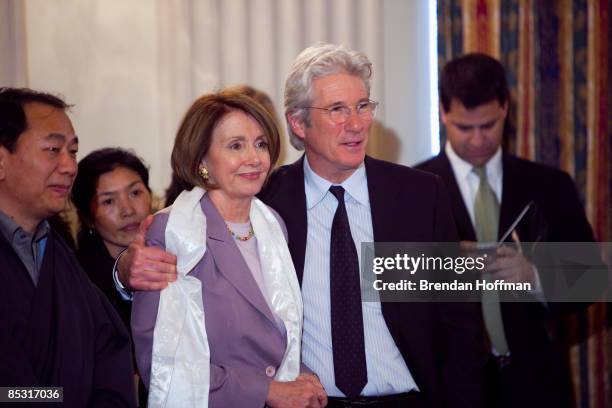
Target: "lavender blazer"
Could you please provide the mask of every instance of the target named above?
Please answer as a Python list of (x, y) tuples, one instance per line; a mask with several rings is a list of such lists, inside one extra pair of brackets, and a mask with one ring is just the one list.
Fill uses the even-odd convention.
[[(207, 249), (204, 256), (189, 274), (202, 281), (203, 302), (206, 318), (206, 327), (211, 355), (209, 406), (214, 407), (264, 407), (270, 383), (281, 363), (286, 347), (286, 335), (280, 331), (270, 310), (240, 251), (228, 231), (225, 222), (206, 194), (201, 201), (202, 209), (207, 218)], [(154, 325), (156, 321), (160, 291), (147, 292), (137, 292), (134, 297), (131, 323), (137, 364), (145, 384), (149, 386)], [(156, 215), (147, 235), (147, 245), (165, 248), (165, 229), (169, 214), (160, 213)], [(280, 217), (272, 210), (276, 216), (286, 236), (285, 224)]]

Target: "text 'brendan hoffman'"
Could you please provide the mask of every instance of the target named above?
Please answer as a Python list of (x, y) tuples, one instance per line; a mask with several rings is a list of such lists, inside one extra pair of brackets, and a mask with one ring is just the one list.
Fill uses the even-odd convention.
[(404, 279), (396, 282), (385, 282), (381, 280), (375, 280), (373, 283), (373, 288), (378, 291), (469, 291), (475, 290), (480, 291), (532, 291), (532, 283), (520, 283), (506, 282), (502, 280), (489, 281), (484, 279), (477, 280), (473, 282), (461, 282), (456, 280), (449, 282), (432, 282), (422, 279), (417, 282)]

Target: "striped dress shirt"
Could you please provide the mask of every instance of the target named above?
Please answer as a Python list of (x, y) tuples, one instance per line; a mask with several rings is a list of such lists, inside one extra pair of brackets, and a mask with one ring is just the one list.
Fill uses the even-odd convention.
[[(303, 363), (318, 375), (329, 396), (341, 397), (345, 395), (335, 386), (331, 334), (330, 289), (330, 239), (332, 222), (338, 203), (335, 197), (328, 191), (332, 183), (315, 174), (305, 157), (304, 163), (305, 185), (308, 229), (302, 289), (304, 308), (304, 324), (302, 346)], [(407, 392), (418, 388), (386, 325), (379, 302), (362, 302), (365, 347), (368, 382), (361, 394), (368, 396), (379, 396)], [(361, 242), (373, 242), (373, 230), (365, 167), (363, 163), (341, 186), (346, 190), (345, 201), (352, 236), (356, 246), (358, 257), (361, 258)]]

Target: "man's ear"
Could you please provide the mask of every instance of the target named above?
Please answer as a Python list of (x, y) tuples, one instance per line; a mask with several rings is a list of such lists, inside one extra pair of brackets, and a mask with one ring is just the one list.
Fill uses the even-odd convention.
[(6, 176), (6, 169), (9, 152), (8, 151), (4, 146), (0, 146), (0, 181), (4, 180)]
[(301, 115), (298, 112), (294, 111), (286, 113), (286, 118), (289, 125), (294, 134), (304, 140), (305, 135), (305, 131), (306, 125)]
[(507, 115), (509, 106), (509, 101), (506, 101), (502, 106), (503, 112), (503, 114), (504, 120)]
[(439, 105), (440, 121), (445, 125), (447, 124), (447, 120), (446, 113), (442, 104), (441, 102)]

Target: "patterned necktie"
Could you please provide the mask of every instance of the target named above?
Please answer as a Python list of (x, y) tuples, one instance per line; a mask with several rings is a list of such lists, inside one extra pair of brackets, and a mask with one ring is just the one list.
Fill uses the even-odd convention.
[[(479, 242), (493, 243), (497, 242), (499, 215), (499, 204), (496, 196), (487, 179), (486, 170), (484, 167), (474, 167), (473, 170), (480, 180), (474, 203), (474, 214), (477, 238)], [(486, 290), (482, 292), (482, 308), (484, 320), (491, 344), (496, 352), (501, 355), (505, 355), (509, 351), (504, 329), (499, 300), (499, 292)], [(488, 281), (491, 277), (485, 274), (484, 279)]]
[(338, 201), (338, 206), (332, 222), (330, 253), (330, 297), (332, 341), (335, 384), (348, 398), (357, 398), (367, 383), (367, 371), (365, 355), (364, 336), (358, 258), (350, 227), (344, 200), (344, 189), (340, 186), (331, 186), (330, 191)]

